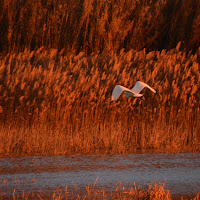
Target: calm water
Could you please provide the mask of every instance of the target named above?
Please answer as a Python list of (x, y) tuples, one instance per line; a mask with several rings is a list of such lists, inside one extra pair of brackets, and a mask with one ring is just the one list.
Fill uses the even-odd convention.
[(200, 190), (200, 154), (191, 154), (187, 153), (181, 154), (156, 154), (146, 153), (144, 154), (102, 156), (76, 156), (72, 157), (64, 156), (40, 157), (8, 158), (0, 159), (1, 172), (0, 177), (1, 180), (0, 185), (1, 198), (11, 197), (15, 188), (15, 194), (19, 194), (23, 192), (53, 192), (53, 189), (60, 187), (65, 189), (66, 186), (71, 187), (85, 188), (89, 183), (93, 184), (98, 177), (96, 185), (97, 188), (103, 188), (107, 190), (115, 190), (120, 183), (121, 182), (127, 189), (134, 185), (134, 181), (139, 188), (144, 188), (153, 183), (156, 179), (158, 183), (164, 181), (171, 194), (175, 196), (196, 195)]

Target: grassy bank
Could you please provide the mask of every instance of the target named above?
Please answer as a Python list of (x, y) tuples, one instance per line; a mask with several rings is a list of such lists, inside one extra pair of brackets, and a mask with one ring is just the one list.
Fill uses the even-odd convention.
[[(200, 68), (199, 64), (200, 50), (196, 54), (186, 53), (186, 51), (179, 51), (179, 44), (175, 49), (151, 52), (130, 50), (126, 54), (123, 50), (118, 54), (113, 53), (107, 54), (93, 54), (88, 56), (82, 51), (78, 55), (57, 53), (55, 49), (47, 50), (43, 48), (36, 51), (27, 51), (17, 54), (8, 54), (0, 59), (0, 144), (0, 156), (39, 155), (52, 155), (81, 153), (85, 154), (92, 153), (132, 153), (138, 151), (148, 151), (181, 152), (185, 151), (200, 152), (200, 123), (199, 100)], [(145, 81), (156, 90), (156, 95), (147, 89), (144, 90), (143, 102), (135, 98), (126, 99), (123, 95), (116, 101), (110, 102), (112, 90), (117, 83), (131, 88), (137, 80)]]
[[(142, 189), (140, 189), (134, 183), (134, 187), (127, 189), (122, 185), (121, 184), (117, 187), (115, 191), (111, 191), (109, 192), (103, 189), (98, 189), (95, 185), (96, 183), (93, 184), (90, 184), (84, 189), (77, 188), (77, 186), (71, 189), (67, 188), (63, 190), (60, 188), (55, 189), (52, 193), (52, 195), (49, 191), (47, 194), (41, 192), (39, 193), (24, 193), (20, 195), (15, 194), (15, 190), (13, 193), (13, 199), (50, 199), (55, 200), (74, 199), (78, 200), (85, 199), (89, 200), (92, 199), (100, 199), (98, 200), (104, 199), (123, 200), (127, 199), (136, 200), (142, 200), (146, 199), (151, 200), (163, 200), (182, 199), (187, 199), (187, 197), (180, 197), (180, 196), (172, 198), (170, 192), (165, 185), (166, 184), (158, 184), (156, 183), (152, 185), (149, 185), (146, 190)], [(197, 194), (196, 197), (190, 197), (191, 200), (199, 200), (199, 194)]]
[(35, 50), (43, 46), (47, 48), (55, 48), (60, 50), (64, 48), (66, 52), (77, 52), (84, 51), (89, 54), (95, 52), (111, 51), (118, 52), (124, 47), (127, 51), (131, 49), (135, 49), (139, 51), (145, 48), (149, 51), (175, 48), (179, 41), (183, 41), (183, 48), (194, 51), (198, 50), (200, 43), (200, 28), (199, 24), (200, 18), (200, 0), (189, 0), (185, 1), (179, 0), (123, 0), (104, 1), (100, 0), (71, 0), (67, 1), (63, 0), (59, 1), (55, 0), (4, 0), (0, 2), (0, 52), (5, 53), (23, 51), (24, 49)]

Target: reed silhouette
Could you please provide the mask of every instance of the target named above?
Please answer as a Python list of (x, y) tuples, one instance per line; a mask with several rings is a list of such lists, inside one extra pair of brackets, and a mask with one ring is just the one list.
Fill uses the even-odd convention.
[(109, 51), (119, 52), (123, 48), (127, 51), (134, 49), (139, 51), (145, 49), (149, 51), (175, 48), (178, 42), (182, 41), (182, 48), (195, 52), (199, 48), (200, 42), (200, 28), (199, 24), (200, 18), (200, 0), (189, 0), (185, 1), (179, 0), (141, 0), (137, 1), (133, 0), (106, 1), (98, 0), (72, 0), (68, 1), (62, 0), (58, 1), (54, 0), (7, 0), (0, 3), (0, 52), (6, 53), (24, 51), (24, 49), (35, 50), (42, 47), (51, 48), (55, 48), (59, 50), (65, 49), (65, 52), (74, 52), (78, 53), (81, 51), (87, 52), (87, 54)]

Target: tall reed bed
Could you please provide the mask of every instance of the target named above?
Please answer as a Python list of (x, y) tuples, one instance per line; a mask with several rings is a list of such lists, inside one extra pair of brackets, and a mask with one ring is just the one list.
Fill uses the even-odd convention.
[[(1, 145), (0, 152), (1, 156), (20, 155), (37, 155), (85, 153), (123, 153), (150, 150), (170, 152), (189, 151), (200, 151), (200, 123), (199, 100), (200, 68), (199, 64), (200, 50), (195, 54), (187, 53), (179, 50), (180, 43), (176, 48), (169, 51), (154, 51), (146, 53), (145, 49), (141, 51), (130, 50), (126, 54), (123, 50), (118, 54), (113, 53), (107, 54), (95, 54), (88, 56), (82, 51), (77, 55), (70, 54), (68, 55), (58, 54), (56, 49), (46, 50), (42, 48), (36, 51), (27, 51), (17, 54), (8, 54), (0, 59), (0, 141)], [(123, 95), (116, 101), (110, 102), (112, 90), (117, 83), (131, 88), (137, 80), (145, 81), (156, 90), (156, 95), (145, 88), (143, 102), (136, 98), (126, 99)]]
[(200, 18), (200, 0), (189, 0), (185, 1), (181, 0), (115, 0), (110, 1), (94, 0), (24, 0), (1, 0), (0, 5), (0, 51), (5, 53), (22, 51), (25, 49), (34, 50), (44, 46), (47, 48), (55, 48), (60, 50), (64, 48), (66, 52), (76, 52), (84, 51), (89, 54), (93, 52), (111, 51), (118, 52), (124, 47), (127, 51), (131, 49), (141, 50), (146, 47), (148, 51), (174, 48), (179, 41), (184, 41), (183, 47), (194, 51), (198, 50), (200, 43), (200, 28), (199, 24)]

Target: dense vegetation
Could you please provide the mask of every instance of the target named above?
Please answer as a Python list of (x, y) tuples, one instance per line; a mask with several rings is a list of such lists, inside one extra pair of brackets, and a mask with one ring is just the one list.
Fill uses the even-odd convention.
[(61, 49), (65, 49), (65, 52), (73, 52), (77, 53), (81, 51), (89, 53), (96, 53), (104, 51), (111, 51), (118, 52), (123, 48), (127, 51), (131, 49), (140, 50), (144, 48), (149, 51), (175, 48), (178, 42), (181, 41), (184, 49), (196, 51), (200, 44), (200, 0), (104, 0), (58, 0), (0, 0), (0, 52), (6, 53), (15, 51), (23, 51), (24, 49), (33, 50), (37, 49), (41, 47)]
[[(57, 55), (57, 50), (50, 50), (40, 49), (32, 52), (26, 51), (19, 54), (9, 54), (0, 60), (0, 78), (1, 82), (0, 95), (1, 112), (0, 116), (1, 128), (0, 140), (1, 146), (0, 155), (62, 154), (83, 153), (121, 153), (134, 152), (138, 150), (151, 150), (172, 152), (187, 151), (200, 151), (200, 125), (199, 98), (200, 68), (199, 64), (200, 50), (194, 55), (179, 50), (180, 43), (176, 49), (150, 52), (130, 50), (126, 53), (122, 51), (118, 54), (96, 54), (88, 56), (81, 52), (77, 55)], [(137, 79), (146, 82), (156, 90), (156, 95), (145, 88), (142, 101), (136, 98), (125, 99), (123, 95), (116, 101), (110, 102), (112, 90), (117, 83), (131, 88), (135, 83)]]
[[(199, 111), (200, 55), (200, 4), (199, 0), (121, 0), (117, 1), (87, 0), (59, 0), (5, 0), (0, 2), (0, 124), (1, 128), (0, 137), (0, 156), (67, 154), (80, 153), (125, 153), (148, 150), (169, 152), (190, 151), (200, 151), (200, 115)], [(142, 100), (131, 98), (127, 100), (122, 96), (115, 102), (110, 101), (112, 90), (117, 83), (131, 88), (137, 80), (144, 81), (156, 90), (156, 95), (146, 90)]]

